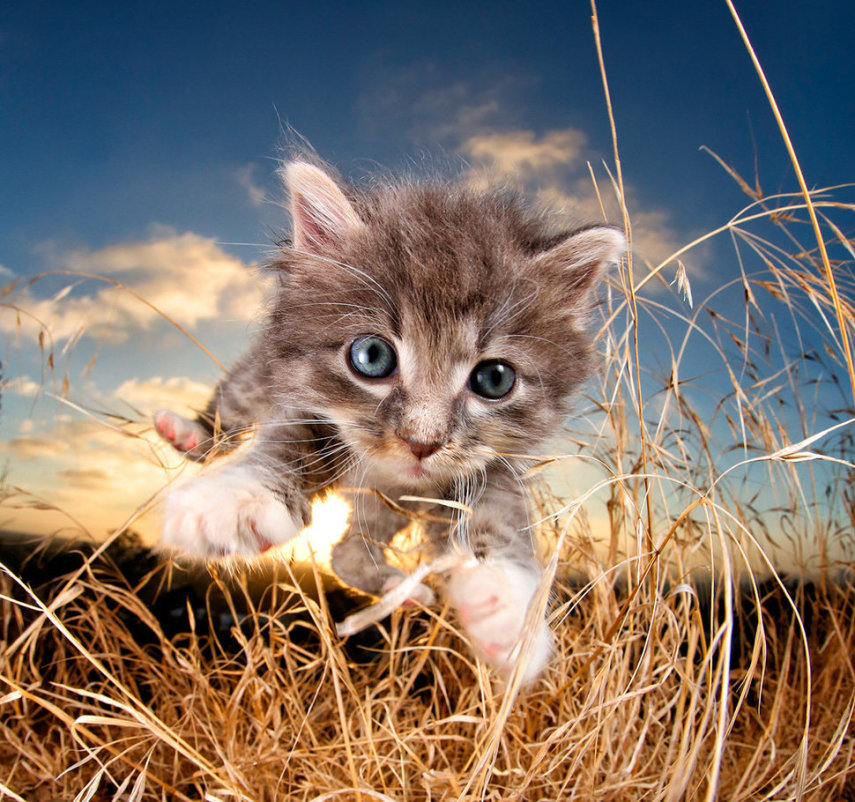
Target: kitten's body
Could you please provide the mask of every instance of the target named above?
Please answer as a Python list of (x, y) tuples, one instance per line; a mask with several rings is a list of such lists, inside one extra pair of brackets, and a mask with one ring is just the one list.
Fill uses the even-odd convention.
[[(590, 342), (581, 325), (589, 290), (603, 265), (619, 257), (623, 235), (605, 226), (562, 234), (507, 193), (481, 194), (448, 186), (403, 184), (347, 193), (321, 169), (297, 161), (286, 168), (294, 225), (293, 242), (270, 267), (282, 271), (281, 287), (254, 347), (219, 385), (205, 415), (192, 422), (166, 411), (157, 414), (157, 429), (178, 448), (199, 459), (211, 446), (216, 422), (227, 446), (232, 435), (257, 427), (249, 448), (168, 495), (163, 540), (168, 545), (207, 557), (233, 553), (252, 555), (291, 538), (308, 522), (311, 495), (326, 487), (377, 491), (394, 500), (405, 494), (463, 502), (472, 513), (422, 503), (427, 540), (439, 549), (451, 544), (475, 554), (479, 561), (453, 572), (446, 589), (477, 649), (493, 663), (507, 669), (517, 649), (528, 604), (539, 584), (540, 568), (533, 554), (520, 466), (513, 454), (529, 454), (555, 431), (568, 410), (568, 398), (590, 369)], [(374, 493), (353, 493), (350, 531), (333, 552), (333, 569), (347, 583), (377, 595), (398, 583), (403, 575), (385, 562), (382, 546), (407, 523)], [(534, 677), (548, 658), (551, 636), (541, 620), (526, 675)], [(421, 586), (415, 598), (426, 603), (433, 595)]]

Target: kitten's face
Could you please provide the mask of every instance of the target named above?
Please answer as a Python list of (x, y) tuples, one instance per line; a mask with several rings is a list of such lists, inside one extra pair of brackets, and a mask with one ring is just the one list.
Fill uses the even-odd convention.
[[(342, 438), (367, 469), (366, 477), (417, 487), (439, 486), (479, 471), (495, 459), (532, 451), (554, 431), (567, 409), (567, 398), (588, 372), (590, 346), (579, 320), (590, 284), (603, 262), (615, 258), (623, 238), (611, 229), (599, 228), (556, 239), (545, 236), (544, 224), (504, 198), (478, 196), (436, 187), (398, 187), (350, 202), (318, 168), (301, 165), (297, 175), (290, 175), (296, 247), (282, 260), (288, 276), (272, 320), (286, 397), (336, 423)], [(569, 271), (567, 261), (575, 254), (582, 262)]]

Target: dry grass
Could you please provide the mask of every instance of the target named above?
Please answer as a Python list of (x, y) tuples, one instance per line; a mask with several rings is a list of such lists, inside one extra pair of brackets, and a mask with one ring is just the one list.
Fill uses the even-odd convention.
[[(528, 690), (502, 687), (471, 655), (448, 609), (395, 614), (361, 639), (338, 640), (332, 626), (343, 610), (330, 611), (318, 574), (304, 588), (280, 565), (263, 592), (240, 576), (189, 591), (170, 584), (163, 564), (129, 574), (117, 567), (115, 545), (86, 550), (61, 568), (41, 550), (0, 572), (2, 623), (0, 674), (0, 797), (31, 800), (517, 799), (706, 800), (855, 799), (855, 596), (851, 576), (855, 503), (852, 467), (853, 244), (846, 233), (855, 208), (838, 189), (770, 197), (725, 165), (749, 196), (750, 204), (724, 226), (689, 244), (662, 264), (626, 264), (612, 282), (599, 333), (604, 357), (600, 383), (549, 469), (575, 477), (578, 498), (556, 498), (546, 485), (540, 495), (548, 573), (557, 577), (549, 608), (558, 651), (543, 680)], [(689, 304), (690, 293), (714, 284), (686, 269), (699, 245), (730, 239), (738, 276)], [(623, 199), (618, 148), (611, 190)], [(783, 562), (807, 582), (781, 580)], [(48, 332), (39, 345), (51, 351)]]
[[(213, 620), (231, 607), (228, 628), (207, 627), (199, 609), (168, 633), (145, 601), (160, 571), (136, 588), (129, 587), (107, 560), (84, 560), (73, 582), (57, 581), (33, 595), (8, 574), (1, 578), (4, 610), (3, 703), (0, 782), (10, 797), (30, 799), (183, 799), (643, 799), (719, 798), (724, 799), (843, 799), (854, 790), (851, 722), (855, 676), (855, 621), (851, 591), (814, 587), (808, 606), (813, 619), (807, 639), (779, 593), (770, 593), (762, 634), (738, 646), (730, 627), (749, 618), (704, 610), (705, 591), (642, 587), (633, 598), (603, 579), (586, 587), (559, 585), (560, 602), (552, 612), (559, 640), (558, 655), (545, 678), (507, 710), (503, 693), (472, 658), (445, 611), (392, 615), (376, 642), (348, 652), (332, 633), (330, 612), (282, 576), (256, 604), (238, 580), (207, 597)], [(743, 652), (731, 671), (731, 648)]]

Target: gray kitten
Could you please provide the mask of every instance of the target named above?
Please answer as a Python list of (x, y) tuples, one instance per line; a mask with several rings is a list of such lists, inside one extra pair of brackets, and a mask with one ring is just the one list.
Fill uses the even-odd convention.
[[(606, 264), (616, 261), (626, 246), (622, 233), (605, 225), (566, 231), (507, 191), (480, 192), (436, 183), (380, 183), (364, 191), (343, 185), (318, 166), (296, 160), (282, 169), (290, 192), (293, 239), (269, 266), (281, 276), (280, 287), (253, 347), (218, 386), (205, 413), (193, 422), (164, 409), (155, 416), (159, 432), (190, 458), (202, 459), (215, 443), (227, 449), (237, 435), (255, 426), (255, 436), (247, 446), (167, 495), (162, 539), (165, 545), (201, 556), (254, 555), (292, 538), (309, 522), (311, 497), (329, 487), (373, 489), (394, 500), (405, 494), (463, 502), (471, 513), (422, 502), (426, 540), (437, 551), (453, 546), (477, 557), (451, 572), (445, 589), (478, 653), (506, 672), (517, 656), (526, 612), (543, 572), (535, 559), (519, 454), (530, 454), (554, 434), (569, 411), (569, 398), (591, 369), (591, 341), (583, 326), (591, 291)], [(404, 575), (385, 561), (383, 547), (408, 522), (374, 493), (353, 493), (350, 530), (333, 551), (332, 568), (345, 583), (379, 595), (398, 584)], [(524, 678), (534, 679), (549, 658), (552, 640), (545, 621), (540, 621)], [(430, 604), (432, 592), (420, 584), (412, 600)]]

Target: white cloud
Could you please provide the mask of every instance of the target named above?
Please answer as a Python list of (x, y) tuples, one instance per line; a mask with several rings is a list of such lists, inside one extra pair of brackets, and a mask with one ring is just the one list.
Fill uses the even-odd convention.
[(131, 379), (122, 383), (115, 391), (115, 397), (149, 416), (162, 407), (169, 408), (181, 412), (187, 412), (204, 409), (213, 389), (209, 386), (184, 377), (154, 377), (147, 379)]
[[(19, 326), (35, 338), (42, 327), (54, 342), (75, 340), (85, 333), (104, 342), (125, 342), (134, 332), (151, 329), (167, 317), (183, 328), (193, 330), (203, 321), (249, 319), (255, 315), (263, 298), (265, 285), (250, 266), (224, 252), (213, 239), (190, 233), (180, 234), (160, 228), (151, 241), (122, 243), (93, 251), (81, 249), (66, 252), (54, 243), (43, 246), (43, 251), (55, 268), (88, 275), (103, 276), (105, 280), (70, 277), (68, 286), (50, 298), (38, 298), (29, 287), (12, 296), (12, 303), (25, 311)], [(19, 325), (16, 314), (0, 315), (0, 330), (15, 334)]]
[(506, 175), (514, 175), (519, 177), (542, 176), (559, 167), (575, 167), (588, 139), (582, 131), (572, 128), (553, 130), (539, 137), (532, 130), (520, 130), (505, 132), (482, 133), (470, 137), (463, 142), (461, 150), (465, 155), (477, 162)]
[(250, 163), (238, 169), (234, 172), (235, 178), (240, 186), (247, 192), (248, 199), (253, 206), (260, 207), (267, 201), (267, 194), (263, 187), (259, 186), (255, 180), (256, 165)]
[(0, 389), (3, 393), (12, 392), (25, 397), (34, 397), (40, 393), (43, 389), (43, 385), (33, 380), (28, 376), (20, 376), (5, 380), (0, 385)]

